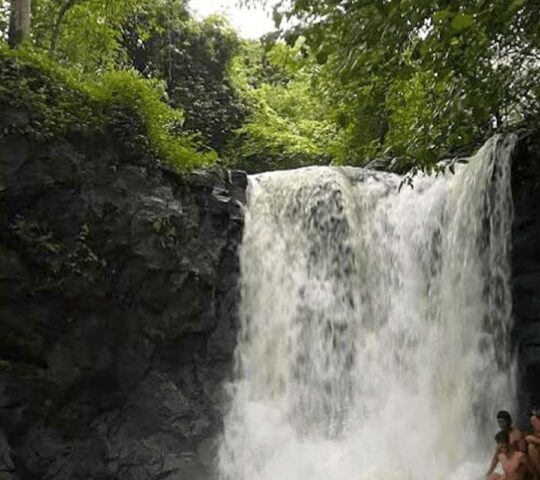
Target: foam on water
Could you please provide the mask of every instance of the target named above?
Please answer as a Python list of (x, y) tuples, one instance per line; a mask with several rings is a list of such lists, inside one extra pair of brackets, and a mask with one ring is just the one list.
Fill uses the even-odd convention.
[(223, 480), (462, 480), (482, 478), (491, 458), (495, 411), (501, 408), (512, 409), (514, 392), (508, 342), (511, 314), (509, 282), (509, 246), (512, 210), (510, 186), (510, 154), (515, 139), (494, 137), (465, 165), (458, 165), (455, 174), (416, 176), (413, 188), (401, 187), (401, 177), (352, 168), (317, 167), (252, 176), (250, 181), (244, 238), (241, 250), (241, 326), (236, 354), (237, 370), (220, 450), (220, 472)]

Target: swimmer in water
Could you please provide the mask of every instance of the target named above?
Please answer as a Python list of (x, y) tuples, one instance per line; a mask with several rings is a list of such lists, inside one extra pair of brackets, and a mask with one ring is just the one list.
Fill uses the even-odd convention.
[[(502, 431), (507, 432), (509, 436), (509, 441), (515, 451), (516, 450), (525, 453), (527, 452), (527, 445), (523, 433), (518, 429), (513, 426), (510, 414), (506, 410), (502, 410), (497, 413), (497, 422)], [(486, 478), (493, 473), (496, 467), (499, 462), (498, 457), (498, 449), (496, 449), (489, 469), (486, 475)]]
[(491, 472), (487, 476), (487, 480), (525, 480), (532, 470), (529, 460), (526, 454), (514, 448), (510, 440), (510, 434), (506, 431), (501, 431), (494, 437), (497, 444), (497, 463), (500, 463), (504, 472), (503, 475)]

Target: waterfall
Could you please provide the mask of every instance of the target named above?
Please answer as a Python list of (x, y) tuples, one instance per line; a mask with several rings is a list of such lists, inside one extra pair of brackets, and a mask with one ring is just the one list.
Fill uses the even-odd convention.
[(219, 455), (220, 476), (224, 480), (413, 480), (482, 479), (493, 454), (496, 410), (513, 408), (514, 390), (509, 338), (511, 322), (511, 295), (509, 287), (509, 245), (512, 214), (510, 183), (510, 155), (516, 139), (496, 136), (465, 164), (456, 164), (455, 173), (418, 174), (411, 189), (400, 176), (348, 167), (314, 167), (250, 176), (244, 240), (241, 249), (241, 322), (236, 355), (237, 367)]

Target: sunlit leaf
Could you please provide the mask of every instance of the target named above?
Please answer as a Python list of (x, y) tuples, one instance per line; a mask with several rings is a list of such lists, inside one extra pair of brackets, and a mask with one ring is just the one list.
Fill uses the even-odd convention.
[(442, 22), (451, 16), (451, 13), (447, 10), (441, 10), (433, 14), (433, 22), (436, 23), (440, 23)]
[(458, 31), (466, 29), (470, 27), (474, 24), (474, 17), (471, 15), (460, 12), (460, 13), (456, 14), (452, 20), (451, 24), (451, 28)]

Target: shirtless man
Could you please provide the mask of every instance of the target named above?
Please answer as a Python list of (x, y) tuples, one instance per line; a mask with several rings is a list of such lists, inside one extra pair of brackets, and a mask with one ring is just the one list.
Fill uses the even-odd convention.
[(531, 412), (530, 421), (533, 428), (533, 433), (526, 437), (527, 449), (528, 454), (530, 458), (533, 469), (536, 479), (540, 479), (540, 409), (536, 409)]
[[(504, 410), (502, 410), (497, 413), (497, 422), (502, 431), (507, 433), (509, 437), (509, 443), (515, 451), (519, 451), (523, 453), (527, 453), (527, 445), (523, 433), (512, 425), (512, 419), (509, 413)], [(499, 452), (497, 447), (495, 452), (489, 469), (486, 475), (487, 478), (493, 473), (496, 467), (499, 462), (498, 457)]]
[(487, 480), (525, 480), (526, 476), (531, 472), (531, 467), (527, 455), (520, 451), (515, 449), (510, 442), (510, 434), (506, 431), (501, 431), (494, 437), (497, 444), (497, 463), (500, 463), (504, 472), (504, 475), (490, 472), (487, 477)]

